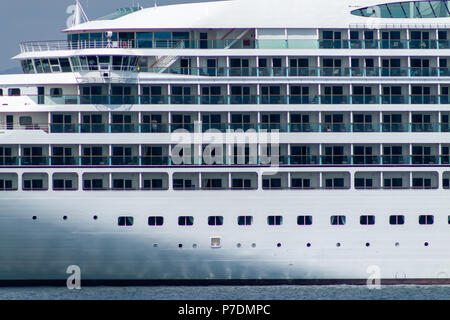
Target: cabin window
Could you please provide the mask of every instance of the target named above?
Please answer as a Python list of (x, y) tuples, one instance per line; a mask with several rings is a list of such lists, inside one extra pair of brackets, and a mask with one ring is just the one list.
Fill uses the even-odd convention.
[(14, 190), (13, 189), (13, 181), (11, 180), (6, 180), (0, 179), (0, 191)]
[(340, 215), (336, 215), (338, 216), (332, 216), (330, 220), (331, 220), (331, 225), (345, 225), (346, 223), (346, 216)]
[(419, 218), (419, 224), (422, 225), (430, 225), (434, 224), (434, 216), (432, 215), (420, 215)]
[(163, 180), (161, 179), (152, 179), (150, 180), (144, 180), (143, 183), (143, 189), (146, 190), (162, 190), (163, 188)]
[(224, 219), (223, 216), (210, 216), (208, 219), (208, 225), (211, 226), (222, 226), (223, 224)]
[(238, 219), (238, 225), (241, 226), (248, 226), (252, 225), (253, 219), (253, 217), (251, 216), (239, 216)]
[(313, 218), (311, 217), (313, 216), (298, 216), (297, 219), (297, 225), (312, 225)]
[(31, 126), (32, 124), (32, 117), (28, 116), (23, 116), (19, 117), (19, 124), (22, 126)]
[(278, 226), (282, 225), (283, 221), (283, 217), (281, 216), (270, 216), (267, 218), (268, 224), (268, 225), (273, 226)]
[(392, 225), (403, 225), (405, 222), (405, 217), (402, 215), (391, 215), (389, 219), (389, 223)]
[(118, 226), (133, 226), (134, 222), (134, 218), (132, 217), (119, 217), (118, 220)]
[(273, 178), (269, 179), (263, 179), (263, 189), (281, 189), (282, 185), (281, 183), (281, 179), (277, 178)]
[(342, 178), (334, 178), (332, 179), (326, 179), (325, 182), (325, 188), (328, 189), (343, 189), (345, 188), (344, 179)]
[(180, 216), (178, 219), (178, 225), (181, 226), (193, 226), (194, 222), (194, 217), (190, 216)]
[(375, 223), (375, 216), (371, 215), (362, 215), (364, 216), (360, 216), (360, 224), (363, 225), (374, 225)]
[(251, 189), (252, 187), (251, 180), (249, 179), (232, 179), (232, 188), (235, 189)]
[(195, 189), (195, 185), (193, 185), (192, 180), (188, 179), (174, 179), (173, 182), (173, 189), (176, 190), (190, 190)]
[(12, 88), (8, 90), (8, 95), (11, 96), (20, 96), (21, 94), (21, 90), (18, 88)]
[(84, 183), (84, 190), (102, 190), (106, 189), (103, 187), (103, 180), (101, 179), (92, 179), (90, 180), (85, 180)]
[(61, 97), (63, 95), (63, 91), (62, 88), (51, 88), (50, 91), (50, 95), (53, 97)]
[(41, 179), (27, 179), (23, 181), (23, 190), (27, 191), (32, 190), (45, 190), (44, 187), (44, 181)]
[(152, 216), (148, 218), (148, 225), (151, 226), (163, 226), (164, 222), (164, 217), (158, 216)]
[(74, 190), (72, 180), (60, 179), (55, 179), (53, 182), (53, 189), (56, 190)]
[(132, 180), (120, 179), (114, 179), (113, 182), (113, 189), (116, 190), (133, 190), (133, 182)]

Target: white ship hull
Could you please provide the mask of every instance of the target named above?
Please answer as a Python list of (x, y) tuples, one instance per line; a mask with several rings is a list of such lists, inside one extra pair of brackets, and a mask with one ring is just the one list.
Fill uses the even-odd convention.
[[(437, 192), (395, 192), (395, 198), (392, 191), (348, 192), (315, 192), (275, 191), (265, 195), (259, 192), (218, 192), (145, 193), (105, 192), (64, 195), (18, 193), (3, 196), (0, 223), (0, 281), (34, 280), (41, 281), (68, 279), (67, 268), (72, 265), (80, 266), (82, 280), (159, 281), (267, 281), (278, 282), (303, 281), (360, 282), (372, 276), (370, 266), (378, 266), (382, 280), (449, 282), (450, 268), (450, 235), (445, 224), (437, 222), (448, 218), (445, 210), (447, 201), (445, 193)], [(435, 212), (437, 221), (433, 226), (419, 226), (416, 221), (420, 212)], [(401, 230), (388, 224), (388, 212), (405, 214), (406, 224)], [(359, 214), (366, 209), (377, 216), (377, 224), (372, 226), (359, 226)], [(195, 215), (196, 228), (177, 227), (177, 216), (188, 213)], [(148, 227), (147, 222), (148, 216), (165, 212), (166, 222), (163, 227)], [(213, 212), (224, 215), (224, 226), (219, 228), (207, 226), (207, 217)], [(284, 226), (267, 226), (266, 215), (284, 212)], [(313, 226), (299, 226), (295, 223), (297, 215), (306, 212), (314, 214)], [(347, 213), (347, 224), (343, 226), (330, 226), (330, 213), (343, 213)], [(131, 227), (118, 227), (116, 217), (133, 213), (135, 224)], [(242, 227), (236, 224), (237, 215), (254, 214), (254, 226)], [(211, 248), (211, 237), (221, 237), (221, 248)]]

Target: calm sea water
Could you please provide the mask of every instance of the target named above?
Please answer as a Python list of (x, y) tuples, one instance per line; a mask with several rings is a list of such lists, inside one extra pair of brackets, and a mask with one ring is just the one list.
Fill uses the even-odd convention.
[(450, 286), (382, 286), (380, 290), (371, 290), (364, 286), (351, 286), (342, 285), (338, 286), (238, 286), (166, 287), (84, 287), (79, 290), (71, 290), (59, 287), (22, 287), (0, 288), (0, 300), (7, 300), (450, 300)]

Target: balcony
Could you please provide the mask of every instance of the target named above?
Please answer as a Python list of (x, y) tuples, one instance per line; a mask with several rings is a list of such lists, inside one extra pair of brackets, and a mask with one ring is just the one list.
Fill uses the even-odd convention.
[(330, 40), (326, 39), (312, 40), (293, 40), (267, 39), (263, 40), (241, 39), (186, 39), (180, 40), (166, 39), (168, 40), (160, 39), (153, 41), (139, 41), (139, 39), (132, 39), (124, 41), (114, 41), (90, 40), (69, 41), (65, 40), (45, 41), (24, 42), (20, 44), (21, 53), (37, 52), (58, 51), (86, 50), (95, 49), (164, 49), (182, 50), (195, 49), (304, 49), (353, 49), (357, 50), (374, 49), (412, 49), (416, 50), (445, 49), (450, 49), (450, 44), (448, 40), (406, 40), (402, 39), (388, 40)]

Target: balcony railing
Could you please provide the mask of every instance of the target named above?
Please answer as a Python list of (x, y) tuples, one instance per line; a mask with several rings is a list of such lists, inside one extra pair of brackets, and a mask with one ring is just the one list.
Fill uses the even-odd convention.
[(343, 123), (297, 123), (293, 122), (289, 123), (267, 123), (263, 122), (257, 123), (232, 123), (224, 122), (202, 123), (155, 123), (118, 123), (62, 124), (55, 123), (47, 124), (42, 123), (31, 126), (22, 126), (19, 124), (0, 124), (0, 130), (41, 130), (48, 133), (59, 134), (100, 133), (173, 133), (180, 129), (191, 133), (198, 132), (220, 132), (239, 131), (272, 132), (277, 131), (283, 133), (353, 133), (406, 132), (425, 133), (437, 132), (450, 133), (450, 123)]
[(267, 157), (249, 155), (237, 156), (224, 156), (218, 160), (216, 158), (194, 157), (172, 157), (167, 155), (151, 156), (105, 156), (101, 155), (97, 156), (0, 156), (0, 167), (16, 167), (20, 166), (29, 167), (128, 167), (153, 166), (268, 166), (272, 165), (287, 166), (347, 166), (360, 165), (371, 166), (402, 165), (439, 166), (441, 165), (448, 166), (450, 162), (450, 155), (405, 155), (401, 154), (387, 155), (347, 155), (343, 154), (339, 155), (288, 155), (283, 154), (273, 157)]
[[(115, 41), (89, 40), (70, 41), (64, 40), (25, 42), (21, 43), (20, 48), (22, 53), (30, 52), (51, 51), (80, 50), (87, 49), (194, 49), (298, 49), (422, 49), (450, 49), (450, 40), (406, 40), (402, 39), (394, 40), (329, 40), (325, 39), (315, 40), (281, 40), (275, 39), (259, 40), (243, 39), (211, 39), (207, 40), (201, 39), (193, 39), (175, 40), (171, 39), (145, 40), (119, 40)], [(178, 45), (182, 42), (182, 46)]]
[(202, 67), (155, 67), (151, 68), (132, 66), (103, 65), (103, 66), (94, 65), (88, 66), (73, 66), (73, 72), (90, 72), (95, 71), (110, 72), (121, 71), (128, 72), (153, 73), (212, 77), (306, 77), (310, 78), (315, 77), (450, 77), (450, 68), (444, 67), (394, 67), (390, 68), (384, 67), (287, 67), (242, 67), (238, 68), (234, 67), (218, 67), (214, 68)]
[(146, 105), (158, 104), (177, 105), (262, 105), (270, 104), (277, 105), (287, 104), (291, 105), (300, 104), (450, 104), (449, 95), (384, 95), (380, 96), (376, 95), (279, 95), (212, 95), (208, 96), (202, 95), (195, 95), (179, 96), (175, 95), (147, 96), (105, 96), (101, 95), (87, 96), (66, 95), (57, 97), (53, 96), (35, 96), (27, 95), (31, 100), (37, 104), (46, 105)]

